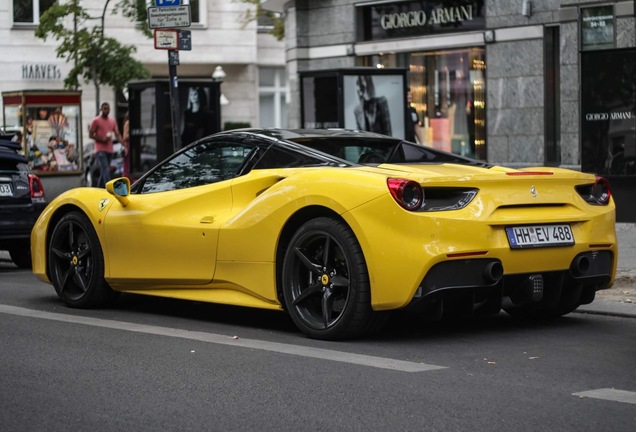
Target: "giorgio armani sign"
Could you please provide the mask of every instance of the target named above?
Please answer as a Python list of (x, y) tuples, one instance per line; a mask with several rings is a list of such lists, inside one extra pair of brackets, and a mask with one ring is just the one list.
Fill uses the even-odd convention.
[(359, 41), (364, 41), (411, 37), (442, 33), (478, 30), (485, 29), (484, 6), (484, 0), (474, 1), (469, 0), (437, 1), (430, 0), (428, 1), (405, 1), (388, 3), (366, 4), (357, 7), (357, 35)]

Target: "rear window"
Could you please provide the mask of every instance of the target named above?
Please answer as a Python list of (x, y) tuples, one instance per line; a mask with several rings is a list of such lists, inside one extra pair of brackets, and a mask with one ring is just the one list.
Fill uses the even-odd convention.
[(291, 140), (295, 142), (314, 149), (354, 163), (365, 164), (398, 163), (430, 163), (434, 164), (449, 163), (472, 165), (489, 166), (488, 164), (451, 153), (437, 150), (424, 146), (390, 138), (366, 138), (344, 137), (304, 137)]

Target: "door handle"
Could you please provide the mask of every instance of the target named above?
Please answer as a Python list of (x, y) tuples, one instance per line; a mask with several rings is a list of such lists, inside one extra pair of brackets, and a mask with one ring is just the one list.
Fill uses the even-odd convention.
[(210, 224), (214, 222), (215, 217), (213, 216), (205, 216), (201, 218), (200, 223), (206, 224)]

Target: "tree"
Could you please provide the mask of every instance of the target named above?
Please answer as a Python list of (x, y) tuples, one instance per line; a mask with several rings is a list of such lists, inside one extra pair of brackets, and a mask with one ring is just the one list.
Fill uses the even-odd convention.
[(238, 0), (238, 1), (252, 5), (254, 7), (248, 9), (243, 15), (243, 19), (246, 25), (247, 24), (254, 21), (265, 23), (270, 27), (271, 27), (267, 32), (271, 34), (279, 41), (284, 38), (285, 30), (284, 18), (281, 14), (271, 11), (263, 9), (260, 4), (261, 0)]
[[(70, 0), (66, 2), (56, 2), (42, 14), (39, 25), (35, 33), (37, 37), (46, 40), (49, 36), (60, 42), (56, 49), (57, 57), (66, 59), (73, 67), (64, 81), (64, 87), (76, 90), (80, 85), (80, 79), (87, 83), (92, 81), (95, 87), (96, 97), (96, 113), (99, 113), (100, 97), (100, 84), (109, 85), (116, 89), (123, 89), (130, 80), (148, 78), (150, 75), (144, 65), (133, 57), (137, 47), (130, 45), (125, 45), (113, 38), (104, 35), (105, 17), (111, 0), (105, 0), (101, 16), (93, 17), (81, 6), (79, 0)], [(150, 36), (146, 21), (143, 0), (120, 0), (113, 9), (112, 14), (120, 13), (135, 22), (140, 22), (145, 24), (141, 29), (146, 36)], [(98, 22), (91, 27), (92, 22)]]

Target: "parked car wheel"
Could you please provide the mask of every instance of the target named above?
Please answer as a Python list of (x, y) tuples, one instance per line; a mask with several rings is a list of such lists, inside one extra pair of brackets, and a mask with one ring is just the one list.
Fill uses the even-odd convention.
[(311, 337), (329, 340), (336, 340), (359, 335), (370, 329), (370, 321), (374, 315), (370, 303), (370, 288), (368, 272), (361, 248), (351, 229), (341, 222), (327, 218), (316, 218), (302, 225), (292, 238), (284, 259), (282, 274), (283, 292), (286, 306), (293, 320), (300, 330)]
[(27, 243), (14, 246), (9, 249), (9, 253), (12, 260), (16, 266), (22, 269), (30, 269), (32, 266), (30, 245)]
[(116, 294), (108, 285), (104, 278), (104, 262), (102, 250), (96, 232), (91, 224), (84, 215), (78, 212), (71, 212), (60, 219), (55, 226), (52, 234), (48, 252), (49, 260), (49, 269), (51, 280), (60, 299), (69, 306), (80, 308), (103, 306), (115, 298)]

